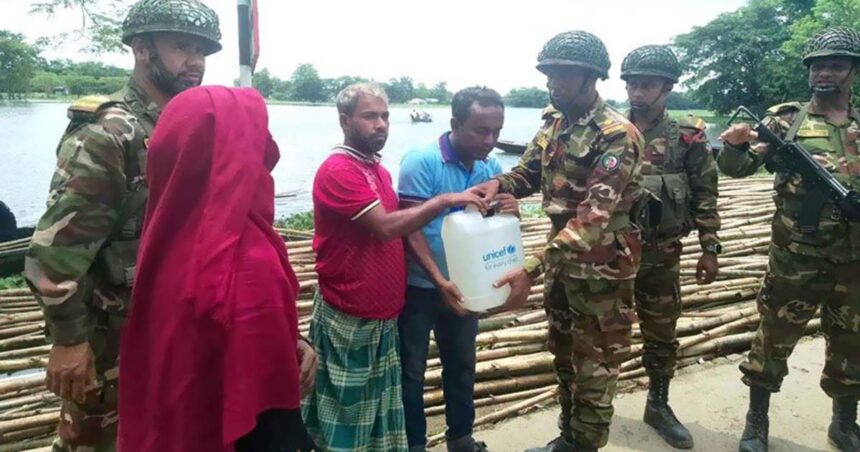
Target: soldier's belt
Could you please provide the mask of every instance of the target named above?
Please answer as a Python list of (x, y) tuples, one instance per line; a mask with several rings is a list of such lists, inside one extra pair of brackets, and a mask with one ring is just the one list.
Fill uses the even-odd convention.
[[(619, 213), (610, 218), (610, 220), (605, 230), (608, 232), (613, 232), (629, 228), (631, 223), (628, 213), (619, 214)], [(553, 226), (554, 231), (558, 232), (564, 228), (570, 220), (576, 217), (569, 215), (548, 215), (549, 218)]]

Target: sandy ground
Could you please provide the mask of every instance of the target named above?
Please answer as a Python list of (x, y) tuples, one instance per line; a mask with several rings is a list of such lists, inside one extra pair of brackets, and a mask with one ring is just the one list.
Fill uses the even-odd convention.
[[(676, 414), (692, 432), (696, 443), (694, 451), (736, 451), (748, 403), (748, 388), (740, 382), (737, 366), (744, 356), (736, 355), (686, 368), (674, 379), (670, 394), (670, 400)], [(784, 383), (782, 392), (774, 395), (771, 402), (770, 452), (803, 452), (835, 450), (827, 445), (826, 430), (829, 424), (831, 408), (830, 401), (819, 388), (819, 377), (824, 361), (824, 339), (820, 337), (802, 341), (797, 347), (789, 362), (791, 372)], [(552, 405), (540, 411), (513, 419), (476, 432), (475, 437), (486, 442), (492, 452), (521, 452), (526, 448), (542, 445), (557, 436), (556, 418), (559, 407)], [(640, 390), (619, 394), (615, 404), (616, 409), (609, 442), (604, 451), (672, 451), (653, 430), (641, 421), (647, 391)], [(51, 452), (48, 447), (31, 452)], [(445, 451), (444, 447), (435, 447), (433, 451)], [(441, 427), (439, 418), (433, 427)]]
[[(690, 429), (696, 444), (694, 450), (707, 451), (736, 451), (748, 403), (748, 388), (740, 382), (737, 366), (744, 356), (736, 355), (685, 369), (673, 381), (670, 394), (670, 402), (677, 416)], [(771, 402), (770, 452), (790, 451), (797, 452), (834, 450), (827, 445), (826, 431), (829, 424), (831, 408), (830, 399), (819, 389), (819, 374), (823, 367), (825, 340), (819, 337), (802, 341), (796, 349), (789, 362), (790, 372), (784, 383), (782, 392), (774, 395)], [(492, 452), (520, 451), (543, 444), (557, 436), (556, 418), (558, 407), (554, 405), (532, 414), (512, 419), (476, 433), (476, 438), (485, 441)], [(672, 451), (653, 430), (641, 421), (647, 391), (641, 390), (620, 395), (615, 402), (616, 411), (606, 451)]]

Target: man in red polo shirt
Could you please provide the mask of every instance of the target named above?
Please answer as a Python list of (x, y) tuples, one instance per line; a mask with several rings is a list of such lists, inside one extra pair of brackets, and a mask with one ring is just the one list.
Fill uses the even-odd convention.
[(303, 410), (309, 432), (320, 447), (329, 451), (407, 450), (400, 386), (401, 375), (396, 318), (404, 305), (406, 284), (406, 260), (401, 237), (417, 230), (448, 208), (472, 203), (485, 211), (484, 201), (470, 193), (448, 193), (409, 209), (397, 210), (399, 202), (389, 173), (380, 163), (380, 152), (386, 142), (389, 125), (387, 96), (380, 86), (373, 84), (353, 84), (338, 94), (337, 105), (345, 144), (336, 146), (317, 172), (313, 190), (315, 229), (313, 247), (317, 257), (316, 270), (320, 278), (310, 332), (320, 362), (315, 391), (304, 403)]

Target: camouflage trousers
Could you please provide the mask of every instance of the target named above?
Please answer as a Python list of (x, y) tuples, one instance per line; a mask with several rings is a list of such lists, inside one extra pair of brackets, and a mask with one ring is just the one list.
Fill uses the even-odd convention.
[(860, 276), (860, 261), (846, 264), (834, 264), (826, 259), (795, 254), (772, 245), (770, 249), (769, 266), (757, 301), (762, 318), (747, 361), (740, 365), (745, 384), (763, 387), (773, 392), (779, 391), (783, 379), (788, 373), (787, 360), (799, 339), (803, 336), (804, 328), (820, 307), (822, 311), (822, 328), (826, 338), (826, 358), (820, 384), (825, 393), (832, 398), (847, 396), (860, 397)]
[(633, 309), (633, 280), (620, 281), (569, 279), (564, 281), (547, 282), (545, 296), (545, 307), (549, 322), (548, 348), (554, 354), (554, 365), (559, 385), (559, 402), (561, 406), (559, 426), (563, 437), (580, 445), (598, 448), (605, 446), (608, 440), (609, 429), (614, 411), (612, 403), (616, 392), (620, 366), (629, 354), (632, 340), (631, 329), (635, 316)]
[(643, 366), (650, 377), (673, 377), (674, 373), (678, 343), (676, 336), (676, 327), (682, 308), (679, 283), (680, 279), (680, 255), (681, 245), (678, 241), (667, 248), (644, 247), (642, 261), (635, 282), (635, 305), (640, 324), (641, 333), (644, 340), (643, 357)]
[(98, 386), (87, 393), (85, 402), (81, 404), (64, 400), (61, 410), (61, 417), (58, 427), (58, 436), (53, 443), (52, 452), (115, 452), (118, 416), (117, 406), (118, 398), (118, 360), (121, 330), (125, 319), (124, 315), (110, 314), (95, 309), (91, 316), (94, 327), (90, 335), (90, 344), (94, 353)]

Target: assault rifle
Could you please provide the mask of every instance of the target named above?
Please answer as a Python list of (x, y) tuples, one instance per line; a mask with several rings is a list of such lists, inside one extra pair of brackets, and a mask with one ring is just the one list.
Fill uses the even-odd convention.
[(854, 222), (860, 222), (860, 195), (855, 191), (847, 188), (838, 181), (829, 170), (820, 164), (808, 151), (795, 141), (787, 142), (772, 131), (754, 114), (746, 107), (740, 106), (728, 122), (729, 127), (742, 114), (755, 122), (752, 127), (758, 134), (758, 141), (766, 143), (772, 147), (765, 157), (772, 165), (777, 158), (778, 165), (801, 176), (807, 191), (802, 207), (797, 219), (800, 231), (805, 234), (812, 234), (818, 231), (821, 213), (828, 199), (835, 205), (842, 219)]

